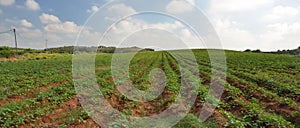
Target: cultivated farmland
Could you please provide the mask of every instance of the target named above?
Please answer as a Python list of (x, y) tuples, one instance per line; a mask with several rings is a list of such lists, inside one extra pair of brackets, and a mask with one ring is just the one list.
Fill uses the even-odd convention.
[[(152, 101), (148, 102), (141, 102), (131, 100), (118, 91), (115, 87), (115, 82), (111, 72), (111, 66), (112, 54), (98, 54), (95, 63), (95, 69), (96, 77), (99, 89), (111, 106), (125, 114), (138, 117), (142, 117), (160, 113), (173, 104), (181, 88), (181, 71), (187, 72), (198, 79), (199, 79), (197, 97), (188, 115), (176, 125), (174, 127), (253, 127), (280, 127), (285, 128), (300, 127), (300, 57), (292, 55), (280, 55), (260, 53), (248, 53), (232, 51), (226, 51), (227, 63), (226, 79), (218, 81), (224, 83), (225, 87), (221, 100), (215, 100), (218, 104), (212, 115), (204, 123), (200, 123), (198, 118), (204, 103), (208, 100), (212, 71), (217, 69), (212, 69), (210, 59), (206, 50), (193, 50), (198, 65), (196, 69), (189, 69), (190, 65), (193, 61), (188, 58), (182, 59), (184, 65), (179, 65), (173, 56), (166, 51), (148, 52), (141, 52), (135, 55), (129, 66), (129, 75), (132, 82), (139, 90), (147, 90), (152, 86), (148, 76), (152, 69), (161, 69), (166, 74), (166, 86), (162, 94)], [(92, 120), (81, 106), (75, 92), (72, 74), (72, 55), (58, 55), (50, 58), (29, 59), (14, 61), (6, 61), (0, 62), (0, 127), (98, 127), (97, 123)], [(109, 127), (122, 127), (122, 121), (117, 120), (109, 125)], [(187, 54), (185, 50), (175, 51), (179, 55)], [(129, 53), (117, 54), (122, 57)]]

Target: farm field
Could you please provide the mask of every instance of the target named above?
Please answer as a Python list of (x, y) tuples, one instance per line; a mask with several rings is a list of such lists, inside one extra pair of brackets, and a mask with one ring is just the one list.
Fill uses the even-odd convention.
[[(209, 56), (206, 50), (193, 50), (198, 64), (198, 69), (189, 69), (190, 65), (193, 62), (187, 58), (182, 60), (185, 65), (179, 65), (171, 54), (166, 51), (146, 52), (142, 52), (135, 55), (129, 66), (129, 75), (132, 82), (139, 90), (146, 90), (150, 88), (150, 81), (148, 77), (149, 73), (154, 69), (158, 68), (164, 71), (167, 80), (165, 89), (160, 96), (150, 102), (141, 102), (133, 101), (124, 96), (115, 87), (115, 83), (111, 71), (111, 66), (112, 54), (98, 54), (95, 61), (96, 77), (99, 89), (109, 103), (116, 109), (127, 115), (139, 117), (147, 116), (160, 113), (170, 106), (174, 101), (180, 90), (181, 78), (180, 70), (182, 69), (200, 80), (198, 84), (199, 89), (197, 97), (188, 115), (175, 126), (176, 128), (197, 127), (268, 127), (295, 128), (300, 127), (300, 57), (292, 55), (282, 55), (259, 53), (251, 53), (231, 51), (226, 51), (227, 67), (226, 77), (225, 81), (219, 81), (225, 83), (225, 88), (221, 100), (217, 100), (218, 104), (212, 115), (203, 123), (199, 122), (198, 117), (202, 106), (208, 99), (212, 70), (217, 70), (211, 68)], [(72, 74), (72, 56), (65, 54), (45, 58), (0, 62), (0, 127), (99, 127), (88, 115), (79, 103), (74, 86)], [(121, 121), (111, 122), (110, 127), (124, 127)], [(182, 49), (181, 51), (174, 51), (179, 55), (187, 53)], [(127, 53), (117, 55), (126, 57)]]

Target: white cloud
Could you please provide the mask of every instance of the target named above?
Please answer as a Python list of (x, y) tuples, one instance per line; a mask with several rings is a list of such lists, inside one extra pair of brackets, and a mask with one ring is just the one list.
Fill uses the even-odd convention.
[[(75, 35), (81, 30), (82, 26), (76, 24), (75, 22), (71, 21), (66, 21), (62, 22), (58, 17), (54, 15), (46, 14), (45, 13), (40, 16), (40, 21), (45, 25), (44, 29), (47, 33), (51, 33), (57, 36), (53, 36), (52, 34), (52, 37), (58, 37), (57, 34), (61, 35), (62, 33), (67, 35), (63, 35), (65, 36), (68, 36), (68, 34), (71, 34), (75, 40), (76, 36)], [(85, 31), (88, 31), (85, 33), (88, 33), (90, 28), (86, 27)]]
[(195, 5), (195, 0), (187, 0), (190, 4)]
[(210, 11), (216, 13), (236, 12), (244, 11), (255, 10), (263, 6), (271, 5), (274, 1), (275, 0), (211, 0), (209, 4), (210, 4)]
[(107, 9), (107, 14), (110, 15), (104, 18), (108, 21), (114, 21), (119, 20), (117, 19), (133, 14), (137, 13), (136, 12), (136, 10), (131, 7), (124, 4), (117, 4), (113, 5), (108, 8)]
[[(51, 41), (52, 43), (52, 47), (55, 46), (55, 47), (63, 45), (74, 45), (74, 41), (76, 40), (77, 36), (77, 35), (83, 27), (84, 26), (77, 25), (75, 22), (71, 21), (61, 21), (57, 16), (46, 14), (42, 14), (40, 17), (41, 22), (46, 26), (44, 26), (44, 30), (46, 33), (47, 39), (49, 40), (49, 44), (51, 48)], [(80, 43), (85, 42), (95, 42), (99, 41), (96, 39), (99, 37), (99, 33), (91, 31), (91, 28), (85, 26), (85, 27), (82, 31), (82, 36), (83, 38)], [(62, 43), (64, 44), (59, 44), (59, 42)]]
[[(108, 31), (107, 39), (106, 43), (104, 40), (105, 45), (118, 45), (119, 41), (125, 39), (129, 36), (137, 34), (140, 36), (134, 37), (139, 41), (144, 41), (143, 43), (139, 42), (139, 44), (133, 44), (130, 46), (134, 46), (147, 47), (145, 42), (154, 42), (158, 40), (156, 39), (145, 39), (145, 36), (147, 36), (151, 37), (151, 34), (158, 36), (157, 33), (152, 33), (151, 29), (155, 30), (152, 32), (158, 32), (157, 29), (160, 30), (168, 32), (180, 39), (184, 42), (188, 44), (185, 44), (192, 47), (200, 47), (200, 43), (201, 41), (197, 39), (194, 33), (193, 33), (188, 29), (182, 23), (178, 21), (169, 22), (149, 23), (139, 19), (131, 18), (133, 19), (129, 19), (121, 21), (113, 26), (110, 31)], [(168, 49), (173, 48), (180, 48), (180, 46), (178, 45), (182, 45), (184, 44), (174, 44), (163, 39), (168, 39), (162, 36), (164, 36), (164, 35), (160, 35), (160, 36), (156, 38), (162, 38), (161, 42), (155, 42), (158, 44), (153, 44), (153, 46), (158, 45), (158, 46), (162, 45), (166, 46), (164, 48)], [(142, 32), (143, 30), (147, 30), (149, 29), (151, 30), (144, 36), (138, 34), (140, 31), (143, 34), (146, 34)], [(167, 33), (161, 32), (158, 33), (165, 34)], [(169, 34), (165, 35), (166, 37)]]
[[(17, 27), (17, 33), (18, 43), (18, 47), (27, 48), (43, 48), (44, 44), (43, 34), (41, 30), (39, 29), (35, 29), (24, 27)], [(15, 43), (14, 42), (14, 38), (13, 34), (9, 33), (4, 34), (0, 35), (0, 37), (3, 42), (1, 45), (10, 46), (10, 47), (14, 47)], [(9, 27), (4, 27), (0, 25), (0, 29), (6, 29), (4, 30), (12, 29)]]
[(27, 28), (33, 27), (33, 24), (30, 22), (24, 19), (20, 21), (20, 24), (25, 27), (29, 27)]
[[(19, 32), (25, 34), (21, 34), (23, 38), (19, 39), (22, 44), (26, 44), (27, 47), (36, 48), (44, 48), (45, 46), (44, 41), (45, 43), (45, 39), (48, 39), (48, 47), (55, 47), (66, 46), (75, 45), (75, 41), (77, 37), (79, 31), (81, 30), (82, 26), (76, 24), (75, 22), (71, 21), (61, 21), (57, 16), (43, 13), (39, 18), (42, 23), (43, 23), (44, 27), (41, 29), (31, 29), (24, 27), (19, 29)], [(90, 42), (98, 42), (99, 40), (100, 34), (97, 32), (93, 32), (91, 28), (87, 27), (85, 27), (82, 31), (81, 35), (82, 37), (79, 41), (80, 44), (83, 45)]]
[(218, 34), (224, 48), (229, 49), (239, 49), (256, 48), (256, 40), (255, 35), (254, 35), (249, 31), (245, 29), (240, 28), (237, 22), (228, 20), (229, 19), (223, 20), (225, 19), (219, 19), (213, 21), (214, 26)]
[(89, 8), (87, 11), (89, 13), (91, 13), (99, 11), (99, 7), (95, 6), (92, 6), (90, 10)]
[(176, 14), (189, 12), (193, 11), (194, 7), (191, 5), (195, 5), (195, 1), (193, 0), (187, 0), (189, 1), (183, 0), (172, 0), (166, 7), (166, 11), (170, 13), (174, 13)]
[(15, 0), (0, 0), (0, 5), (7, 6), (13, 5), (15, 2)]
[(124, 15), (128, 15), (136, 12), (133, 8), (128, 6), (124, 4), (117, 4), (115, 5), (114, 5), (108, 8), (108, 11), (111, 12), (116, 13), (114, 14)]
[(0, 8), (0, 14), (4, 13), (3, 12)]
[[(123, 35), (127, 35), (131, 33), (135, 32), (139, 30), (152, 28), (165, 30), (170, 31), (174, 31), (184, 29), (184, 25), (180, 22), (177, 21), (173, 22), (156, 23), (152, 24), (147, 23), (142, 20), (134, 19), (130, 19), (128, 20), (124, 20), (120, 22), (112, 27), (112, 32), (118, 34)], [(122, 37), (121, 35), (120, 37)]]
[(172, 22), (171, 23), (169, 22), (161, 23), (149, 24), (145, 24), (146, 29), (147, 27), (152, 28), (164, 29), (169, 30), (183, 29), (184, 27), (184, 26), (181, 22), (176, 21)]
[(59, 23), (61, 22), (59, 18), (56, 16), (44, 13), (40, 16), (39, 17), (40, 21), (44, 24), (48, 24)]
[(26, 0), (26, 4), (25, 2), (26, 7), (30, 9), (31, 10), (40, 10), (40, 7), (38, 3), (34, 0)]
[(41, 41), (43, 36), (43, 34), (41, 30), (39, 29), (31, 29), (24, 27), (20, 28), (19, 27), (18, 31), (21, 35), (22, 36), (20, 40), (18, 41), (21, 41), (20, 44), (23, 43), (27, 42), (28, 43), (33, 40), (35, 40), (35, 41), (31, 43), (35, 44), (33, 43), (38, 42), (37, 40)]
[(44, 28), (47, 32), (51, 32), (64, 33), (77, 33), (79, 32), (81, 27), (76, 24), (75, 23), (70, 21), (67, 21), (63, 23), (51, 24), (46, 25)]
[(209, 7), (206, 11), (215, 28), (218, 33), (223, 45), (227, 49), (239, 50), (252, 49), (260, 49), (264, 51), (276, 50), (281, 49), (290, 49), (298, 47), (299, 43), (300, 26), (299, 13), (300, 8), (295, 8), (293, 4), (289, 4), (290, 0), (286, 0), (286, 3), (283, 5), (280, 1), (274, 0), (254, 0), (250, 1), (246, 0), (228, 0), (224, 1), (216, 0), (210, 0)]
[(224, 47), (224, 48), (228, 49), (237, 50), (244, 50), (249, 48), (252, 49), (260, 49), (264, 51), (268, 51), (272, 50), (275, 51), (279, 49), (288, 49), (297, 48), (299, 44), (300, 24), (300, 22), (292, 23), (277, 23), (266, 25), (266, 27), (257, 29), (258, 30), (253, 31), (247, 30), (249, 29), (244, 28), (237, 23), (228, 19), (224, 20), (225, 19), (221, 19), (217, 20), (214, 20), (213, 24), (221, 40)]
[[(75, 43), (78, 33), (81, 29), (81, 27), (70, 21), (67, 21), (61, 24), (51, 25), (46, 26), (44, 29), (46, 32), (46, 38), (48, 39), (48, 43), (49, 47), (53, 47), (66, 46), (75, 45)], [(80, 45), (91, 46), (90, 43), (96, 44), (99, 42), (100, 38), (100, 33), (96, 32), (94, 32), (88, 28), (84, 28), (81, 32), (81, 34), (77, 45)]]
[[(10, 33), (2, 33), (4, 34), (0, 34), (1, 44), (1, 46), (8, 46), (13, 47), (14, 45), (14, 38), (12, 34)], [(4, 26), (0, 24), (0, 30), (7, 30), (12, 29), (6, 26)]]
[[(282, 49), (286, 49), (297, 48), (299, 45), (300, 24), (300, 22), (296, 22), (294, 23), (289, 23), (291, 24), (285, 23), (279, 23), (271, 24), (267, 26), (267, 31), (262, 35), (261, 36), (261, 40), (265, 41), (264, 42), (263, 47), (266, 48), (270, 47), (274, 50), (278, 49), (278, 48)], [(275, 48), (273, 48), (274, 46)]]
[(14, 24), (18, 24), (18, 22), (16, 18), (12, 19), (5, 18), (7, 19), (3, 20), (8, 23)]
[(287, 6), (283, 6), (279, 5), (280, 6), (273, 7), (272, 12), (269, 14), (265, 16), (264, 15), (264, 20), (267, 21), (272, 21), (270, 22), (275, 21), (281, 20), (284, 19), (282, 20), (289, 18), (297, 16), (299, 12), (298, 8), (295, 8)]
[(74, 33), (79, 32), (80, 28), (80, 26), (79, 26), (73, 22), (70, 21), (62, 22), (61, 21), (58, 17), (53, 15), (47, 14), (43, 13), (45, 14), (43, 14), (39, 17), (41, 22), (46, 25), (45, 26), (45, 28), (44, 26), (45, 31), (50, 32), (56, 32), (60, 33), (64, 32), (69, 33)]
[[(149, 23), (141, 19), (131, 17), (124, 20), (123, 20), (114, 25), (111, 29), (106, 36), (107, 37), (103, 45), (113, 45), (117, 46), (120, 42), (120, 40), (131, 38), (132, 35), (135, 35), (136, 40), (131, 42), (132, 43), (126, 46), (131, 46), (147, 47), (147, 42), (154, 45), (160, 46), (161, 45), (165, 46), (164, 48), (168, 49), (173, 48), (177, 48), (181, 47), (177, 45), (168, 41), (169, 38), (162, 35), (160, 34), (167, 34), (163, 31), (171, 32), (172, 34), (171, 35), (175, 36), (185, 42), (199, 42), (198, 40), (196, 41), (194, 40), (197, 39), (194, 35), (190, 30), (185, 28), (185, 27), (181, 22), (175, 21), (165, 21), (154, 23)], [(117, 5), (110, 6), (107, 10), (107, 14), (110, 15), (105, 18), (105, 19), (111, 21), (115, 21), (125, 16), (136, 13), (136, 11), (131, 7), (124, 4), (115, 4)], [(161, 31), (155, 31), (156, 29), (163, 30)], [(148, 33), (143, 30), (150, 30)], [(156, 42), (158, 40), (159, 38), (161, 42)], [(138, 41), (140, 41), (145, 41), (142, 43)], [(158, 44), (152, 43), (149, 42), (154, 42)], [(143, 34), (147, 34), (143, 36), (142, 37)], [(136, 44), (131, 44), (135, 42)], [(153, 39), (150, 38), (153, 37)]]

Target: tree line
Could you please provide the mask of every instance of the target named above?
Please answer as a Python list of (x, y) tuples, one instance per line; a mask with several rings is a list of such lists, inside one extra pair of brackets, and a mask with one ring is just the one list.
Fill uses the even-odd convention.
[(18, 48), (18, 52), (17, 53), (15, 48), (11, 48), (6, 46), (0, 46), (0, 57), (8, 58), (17, 56), (18, 55), (22, 55), (26, 53), (42, 53), (45, 51), (41, 50), (36, 50), (28, 48)]
[(96, 47), (77, 46), (75, 46), (63, 46), (65, 47), (51, 48), (44, 50), (47, 51), (49, 53), (65, 53), (72, 54), (75, 52), (73, 51), (78, 51), (82, 52), (91, 53), (97, 51), (97, 53), (124, 53), (135, 52), (140, 51), (138, 52), (149, 51), (155, 51), (154, 49), (146, 48), (144, 49), (136, 47), (121, 48), (111, 47), (102, 46)]
[(18, 55), (22, 55), (26, 53), (54, 53), (69, 54), (73, 54), (74, 52), (74, 49), (76, 49), (75, 51), (78, 51), (87, 53), (91, 53), (95, 51), (97, 51), (97, 53), (123, 53), (136, 52), (151, 51), (155, 51), (154, 49), (146, 48), (144, 49), (136, 47), (121, 48), (111, 47), (102, 46), (96, 47), (75, 46), (67, 46), (54, 48), (50, 48), (42, 50), (37, 50), (28, 48), (24, 49), (25, 48), (19, 48), (17, 54), (15, 48), (11, 48), (6, 46), (0, 46), (0, 57), (11, 58), (9, 57), (14, 57)]
[[(262, 52), (265, 53), (280, 54), (286, 54), (295, 55), (299, 55), (300, 53), (300, 47), (296, 48), (298, 49), (286, 50), (280, 50), (269, 52)], [(258, 49), (256, 50), (246, 49), (248, 50), (243, 51), (246, 52), (261, 53), (262, 51)]]

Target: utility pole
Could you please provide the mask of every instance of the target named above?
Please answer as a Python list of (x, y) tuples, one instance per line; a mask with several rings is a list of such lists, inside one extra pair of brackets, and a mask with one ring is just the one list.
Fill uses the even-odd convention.
[(47, 53), (48, 47), (48, 39), (46, 39), (45, 42), (45, 50)]
[(15, 41), (16, 54), (18, 57), (18, 47), (17, 42), (16, 29), (14, 27), (13, 29), (15, 40)]

